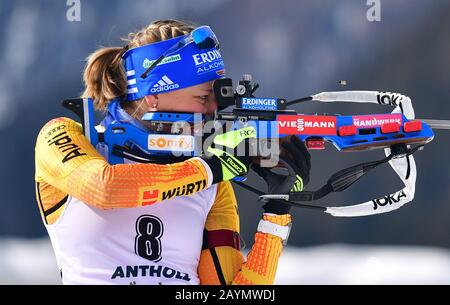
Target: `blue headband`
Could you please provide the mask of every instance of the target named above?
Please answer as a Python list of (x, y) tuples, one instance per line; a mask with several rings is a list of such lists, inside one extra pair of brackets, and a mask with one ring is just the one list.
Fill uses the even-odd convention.
[(142, 78), (142, 74), (163, 54), (181, 40), (186, 38), (189, 35), (186, 35), (128, 50), (123, 56), (124, 63), (127, 77), (127, 100), (131, 101), (136, 100), (148, 95), (163, 93), (196, 85), (220, 78), (225, 74), (225, 67), (219, 50), (215, 48), (203, 49), (193, 42), (188, 43), (180, 49), (170, 53), (148, 74), (146, 78)]

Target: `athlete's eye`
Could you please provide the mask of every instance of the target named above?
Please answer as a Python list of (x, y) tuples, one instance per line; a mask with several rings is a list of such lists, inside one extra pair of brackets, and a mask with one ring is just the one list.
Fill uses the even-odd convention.
[(208, 98), (208, 95), (205, 95), (201, 96), (196, 96), (196, 98), (198, 98), (201, 102), (206, 103)]

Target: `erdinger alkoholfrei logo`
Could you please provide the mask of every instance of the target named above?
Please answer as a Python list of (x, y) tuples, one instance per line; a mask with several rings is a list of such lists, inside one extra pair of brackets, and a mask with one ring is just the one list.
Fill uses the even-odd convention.
[(153, 93), (169, 91), (170, 90), (178, 89), (179, 88), (179, 84), (175, 83), (166, 75), (164, 75), (151, 89), (150, 91)]
[(223, 63), (222, 57), (219, 51), (215, 50), (211, 51), (209, 51), (192, 55), (197, 72), (198, 75), (212, 71), (219, 70), (217, 69), (223, 70), (224, 66), (224, 61)]
[(317, 116), (295, 115), (279, 115), (277, 121), (278, 119), (279, 134), (301, 134), (324, 135), (336, 135), (336, 117), (330, 116)]
[(266, 98), (243, 98), (242, 101), (242, 108), (247, 109), (270, 110), (277, 110), (277, 101), (276, 99)]

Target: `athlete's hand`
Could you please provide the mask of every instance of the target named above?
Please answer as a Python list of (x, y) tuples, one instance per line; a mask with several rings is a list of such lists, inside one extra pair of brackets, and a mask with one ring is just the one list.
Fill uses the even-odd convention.
[(256, 131), (254, 127), (249, 126), (238, 130), (231, 131), (215, 136), (211, 145), (207, 150), (212, 156), (208, 158), (207, 156), (202, 157), (210, 166), (213, 173), (213, 183), (232, 179), (238, 176), (243, 176), (247, 174), (253, 158), (250, 155), (250, 139), (256, 138)]
[[(297, 136), (292, 136), (281, 141), (281, 145), (279, 160), (280, 160), (279, 164), (287, 170), (287, 174), (274, 173), (272, 169), (260, 167), (258, 164), (252, 164), (252, 169), (265, 180), (268, 186), (268, 194), (287, 194), (290, 192), (298, 192), (303, 190), (304, 186), (308, 184), (310, 177), (310, 167), (311, 169), (310, 155), (303, 142)], [(289, 213), (291, 206), (288, 204), (284, 204), (279, 201), (270, 200), (262, 207), (266, 213), (271, 213), (280, 215)]]

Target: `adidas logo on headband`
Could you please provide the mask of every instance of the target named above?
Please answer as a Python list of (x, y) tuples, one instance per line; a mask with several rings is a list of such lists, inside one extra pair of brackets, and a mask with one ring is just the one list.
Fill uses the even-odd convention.
[(174, 83), (167, 75), (165, 75), (150, 89), (151, 93), (163, 92), (171, 90), (177, 89), (179, 88), (179, 84)]

